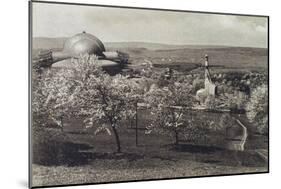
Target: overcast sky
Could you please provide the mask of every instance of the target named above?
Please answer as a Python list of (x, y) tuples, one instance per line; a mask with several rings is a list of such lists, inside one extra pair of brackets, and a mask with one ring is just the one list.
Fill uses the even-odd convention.
[(81, 32), (85, 31), (96, 36), (104, 42), (121, 42), (134, 41), (173, 44), (212, 45), (242, 46), (267, 48), (267, 19), (263, 17), (254, 17), (192, 13), (133, 9), (115, 8), (88, 6), (65, 5), (59, 4), (33, 3), (33, 37), (69, 37)]

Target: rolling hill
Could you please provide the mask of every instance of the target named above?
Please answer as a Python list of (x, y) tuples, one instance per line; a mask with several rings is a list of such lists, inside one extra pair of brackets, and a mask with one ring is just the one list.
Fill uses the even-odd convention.
[[(211, 49), (218, 48), (227, 48), (227, 46), (221, 46), (201, 45), (175, 45), (158, 43), (144, 42), (104, 42), (105, 47), (108, 49), (138, 49), (159, 50), (163, 50), (182, 49), (186, 49), (184, 48), (191, 49), (200, 49), (213, 48)], [(54, 49), (62, 48), (64, 43), (67, 38), (66, 37), (56, 38), (39, 37), (35, 37), (34, 39), (33, 37), (33, 49), (49, 49), (56, 48)]]
[[(268, 65), (268, 53), (267, 49), (260, 48), (240, 47), (215, 46), (201, 45), (173, 45), (156, 43), (136, 42), (105, 42), (104, 45), (108, 51), (112, 51), (119, 50), (128, 53), (132, 64), (137, 64), (142, 63), (145, 59), (153, 62), (153, 64), (178, 64), (200, 64), (204, 63), (204, 55), (208, 53), (211, 66), (212, 65), (225, 66), (230, 68), (247, 69), (251, 69), (251, 70), (263, 68), (263, 69), (267, 69)], [(67, 38), (45, 38), (41, 37), (39, 38), (33, 38), (33, 51), (35, 55), (38, 49), (62, 49), (64, 43)]]

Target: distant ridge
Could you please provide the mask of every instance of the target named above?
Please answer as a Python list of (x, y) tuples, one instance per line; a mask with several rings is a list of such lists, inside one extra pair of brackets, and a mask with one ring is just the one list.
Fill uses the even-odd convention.
[[(140, 42), (105, 42), (105, 47), (107, 51), (112, 51), (119, 50), (123, 52), (128, 53), (133, 64), (137, 64), (141, 62), (145, 59), (148, 59), (152, 61), (156, 64), (170, 64), (169, 60), (178, 65), (183, 63), (186, 64), (202, 63), (202, 57), (206, 54), (210, 55), (210, 60), (212, 65), (217, 66), (223, 66), (243, 70), (250, 68), (252, 70), (257, 70), (267, 68), (268, 60), (268, 53), (267, 49), (261, 48), (241, 47), (221, 46), (199, 45), (174, 45), (154, 43)], [(62, 49), (64, 43), (67, 38), (33, 38), (33, 56), (37, 55), (39, 50), (44, 49), (53, 49), (58, 50)]]
[[(179, 45), (163, 44), (159, 43), (141, 42), (104, 42), (106, 49), (132, 49), (130, 48), (138, 49), (159, 50), (181, 49), (206, 49), (213, 48), (211, 49), (220, 48), (234, 48), (236, 47), (217, 45), (219, 46), (211, 45)], [(64, 41), (68, 38), (64, 37), (58, 38), (38, 37), (34, 37), (36, 38), (33, 38), (33, 49), (58, 49), (63, 48)], [(246, 48), (250, 48), (248, 47), (243, 47)]]
[(36, 37), (34, 38), (33, 39), (33, 49), (51, 49), (55, 48), (55, 49), (59, 48), (63, 48), (63, 45), (65, 41), (68, 38), (54, 38), (40, 37)]
[(194, 45), (179, 45), (163, 44), (159, 43), (143, 42), (105, 42), (105, 46), (109, 48), (144, 48), (150, 50), (160, 50), (179, 49), (185, 49), (189, 48), (193, 49), (212, 48), (225, 48), (228, 46), (220, 46)]

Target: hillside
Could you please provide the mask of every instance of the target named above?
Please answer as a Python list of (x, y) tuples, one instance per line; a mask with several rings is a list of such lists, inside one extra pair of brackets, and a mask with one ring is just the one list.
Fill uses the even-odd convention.
[[(181, 49), (187, 48), (191, 49), (216, 48), (225, 48), (225, 46), (221, 46), (193, 45), (174, 45), (157, 43), (143, 42), (104, 42), (105, 47), (108, 49), (138, 49), (159, 50)], [(54, 38), (40, 37), (37, 37), (33, 38), (33, 49), (45, 49), (58, 48), (62, 48), (64, 43), (67, 38), (64, 37), (60, 38)]]
[(34, 38), (33, 39), (33, 49), (53, 49), (62, 48), (64, 43), (67, 38), (54, 38), (40, 37), (36, 38), (38, 37)]
[[(155, 64), (160, 64), (164, 65), (175, 64), (179, 65), (190, 64), (204, 64), (204, 55), (207, 54), (209, 55), (210, 63), (211, 65), (222, 66), (230, 68), (241, 69), (248, 69), (252, 70), (261, 69), (267, 69), (268, 65), (268, 53), (267, 49), (260, 48), (238, 47), (213, 46), (191, 45), (174, 45), (154, 43), (138, 42), (108, 42), (104, 44), (108, 52), (117, 50), (128, 53), (130, 57), (130, 62), (133, 64), (141, 64), (144, 60), (148, 60)], [(33, 51), (35, 55), (38, 49), (62, 49), (66, 38), (33, 38)]]

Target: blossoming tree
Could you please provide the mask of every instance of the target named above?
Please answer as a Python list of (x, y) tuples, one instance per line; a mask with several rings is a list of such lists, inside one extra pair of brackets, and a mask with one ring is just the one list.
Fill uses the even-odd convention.
[(34, 121), (40, 122), (41, 125), (46, 123), (46, 119), (50, 119), (54, 121), (62, 130), (63, 128), (63, 117), (70, 115), (71, 105), (74, 96), (74, 92), (75, 84), (72, 82), (71, 77), (72, 75), (71, 70), (60, 70), (56, 72), (52, 72), (47, 70), (41, 74), (40, 78), (33, 82), (36, 82), (36, 86), (32, 91), (32, 107), (33, 115), (35, 116)]
[(267, 132), (268, 126), (268, 89), (267, 85), (264, 84), (253, 90), (252, 94), (251, 92), (251, 97), (249, 101), (246, 106), (246, 113), (247, 117), (251, 123), (252, 122), (255, 126), (257, 131), (261, 133), (263, 133)]
[(99, 125), (96, 132), (105, 131), (110, 134), (112, 129), (114, 135), (118, 153), (121, 152), (121, 147), (119, 135), (117, 130), (120, 125), (121, 120), (127, 118), (130, 113), (134, 114), (133, 108), (138, 98), (138, 94), (135, 92), (139, 89), (136, 84), (129, 81), (126, 77), (119, 75), (111, 76), (106, 73), (99, 67), (95, 57), (84, 56), (80, 58), (75, 70), (78, 77), (76, 77), (76, 96), (73, 105), (79, 109), (79, 114), (86, 117), (84, 121), (88, 127)]
[(149, 91), (146, 96), (146, 101), (150, 106), (151, 114), (153, 119), (151, 124), (147, 128), (147, 133), (156, 132), (162, 134), (170, 135), (172, 138), (173, 136), (176, 146), (179, 142), (179, 134), (186, 126), (184, 123), (184, 114), (185, 108), (191, 108), (192, 106), (193, 98), (191, 94), (192, 88), (189, 84), (180, 83), (176, 82), (172, 82), (167, 86), (163, 88), (159, 88)]

